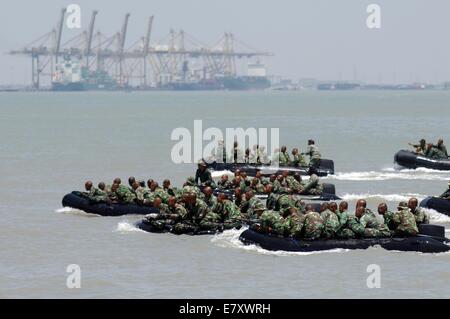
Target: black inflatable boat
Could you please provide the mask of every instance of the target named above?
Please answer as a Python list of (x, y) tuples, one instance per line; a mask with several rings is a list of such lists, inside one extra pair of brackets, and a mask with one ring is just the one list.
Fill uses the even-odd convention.
[(221, 163), (213, 162), (207, 166), (212, 170), (217, 171), (221, 171), (228, 170), (233, 172), (238, 169), (246, 173), (250, 176), (254, 176), (257, 171), (261, 171), (264, 176), (268, 176), (272, 174), (281, 174), (281, 172), (286, 170), (293, 174), (298, 173), (302, 175), (308, 175), (315, 174), (319, 176), (325, 176), (334, 174), (334, 161), (326, 159), (321, 159), (318, 167), (303, 167), (281, 166), (259, 165), (246, 164), (232, 163)]
[(420, 206), (421, 207), (433, 209), (439, 212), (440, 213), (450, 216), (450, 199), (446, 199), (437, 197), (428, 197), (421, 201)]
[[(146, 220), (141, 220), (135, 224), (136, 227), (144, 231), (152, 233), (169, 233), (169, 232), (176, 235), (182, 235), (179, 233), (172, 232), (170, 229), (161, 230), (154, 227), (150, 224), (145, 221)], [(183, 235), (188, 235), (192, 236), (197, 235), (211, 235), (216, 234), (222, 232), (218, 230), (217, 231), (207, 230), (198, 230), (200, 231), (183, 233)]]
[(421, 167), (437, 170), (450, 170), (450, 159), (437, 160), (425, 157), (426, 156), (418, 155), (410, 151), (402, 150), (397, 152), (394, 157), (394, 161), (399, 165), (407, 168), (414, 169)]
[(372, 246), (378, 245), (387, 250), (404, 251), (414, 251), (426, 253), (439, 253), (449, 251), (450, 247), (444, 243), (448, 241), (445, 237), (445, 227), (436, 225), (424, 225), (420, 229), (422, 234), (415, 237), (399, 238), (382, 238), (337, 240), (333, 239), (327, 240), (319, 240), (309, 241), (278, 237), (266, 234), (262, 234), (250, 229), (244, 231), (240, 236), (240, 241), (247, 245), (257, 245), (264, 249), (271, 251), (305, 252), (322, 251), (336, 249), (366, 249)]
[(122, 204), (116, 203), (112, 204), (102, 203), (93, 203), (86, 198), (82, 196), (80, 196), (78, 192), (73, 192), (64, 196), (62, 202), (63, 207), (69, 207), (81, 210), (88, 213), (95, 214), (103, 216), (120, 216), (124, 215), (133, 214), (144, 215), (152, 213), (159, 213), (158, 209), (151, 207), (145, 206), (141, 206), (134, 204)]
[[(336, 197), (335, 186), (334, 184), (323, 183), (323, 193), (320, 195), (294, 195), (299, 199), (301, 199), (305, 201), (322, 201), (341, 200), (341, 198), (337, 196)], [(234, 198), (234, 191), (232, 190), (224, 190), (216, 189), (215, 188), (214, 193), (216, 195), (220, 193), (224, 193), (230, 198)], [(263, 200), (267, 199), (268, 195), (263, 193), (256, 193), (255, 196)]]

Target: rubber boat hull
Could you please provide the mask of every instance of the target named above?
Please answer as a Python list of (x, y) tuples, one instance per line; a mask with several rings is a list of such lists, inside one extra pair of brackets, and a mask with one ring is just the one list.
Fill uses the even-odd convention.
[(433, 209), (439, 212), (440, 213), (450, 216), (450, 200), (437, 197), (428, 197), (421, 201), (420, 206), (421, 207), (426, 208)]
[(421, 167), (437, 170), (450, 170), (450, 159), (445, 160), (436, 160), (428, 158), (424, 156), (417, 155), (410, 151), (402, 150), (397, 152), (394, 157), (394, 161), (399, 165), (407, 168), (414, 169)]
[[(178, 235), (182, 235), (181, 234), (175, 233), (170, 232), (170, 230), (161, 230), (156, 228), (142, 220), (135, 224), (136, 227), (144, 231), (152, 233), (170, 233)], [(219, 233), (219, 231), (199, 231), (195, 233), (191, 232), (183, 233), (183, 235), (191, 235), (189, 236), (198, 235), (213, 235)]]
[(262, 175), (267, 176), (274, 174), (277, 175), (281, 173), (286, 170), (293, 174), (298, 173), (302, 175), (310, 175), (314, 173), (319, 176), (325, 176), (334, 174), (334, 161), (326, 159), (321, 159), (318, 168), (301, 167), (279, 166), (278, 167), (267, 165), (236, 164), (230, 163), (218, 163), (216, 162), (209, 164), (209, 168), (216, 171), (221, 171), (228, 170), (233, 172), (238, 169), (246, 173), (250, 176), (254, 176), (257, 171), (261, 171)]
[[(324, 183), (323, 186), (323, 194), (321, 195), (294, 195), (300, 199), (308, 201), (323, 201), (340, 200), (341, 198), (337, 196), (336, 195), (335, 186), (334, 184)], [(234, 191), (232, 190), (224, 190), (216, 189), (214, 192), (215, 196), (216, 195), (220, 193), (224, 193), (230, 198), (234, 198)], [(260, 193), (256, 193), (255, 196), (263, 200), (267, 199), (268, 195), (266, 194)]]
[(290, 238), (282, 238), (266, 234), (262, 234), (250, 229), (246, 229), (240, 236), (240, 241), (247, 245), (257, 245), (264, 249), (271, 251), (306, 252), (322, 251), (336, 249), (366, 249), (370, 247), (378, 245), (387, 250), (404, 251), (411, 251), (427, 253), (438, 253), (450, 251), (450, 246), (441, 241), (429, 236), (422, 236), (403, 238), (350, 239), (346, 240), (316, 240), (312, 241), (302, 240), (298, 240)]
[(141, 206), (134, 204), (118, 204), (96, 203), (91, 203), (87, 198), (77, 195), (77, 192), (73, 192), (64, 196), (62, 202), (63, 207), (69, 207), (81, 210), (87, 213), (95, 214), (103, 216), (118, 216), (135, 214), (138, 215), (144, 215), (152, 213), (157, 213), (160, 211), (154, 207)]

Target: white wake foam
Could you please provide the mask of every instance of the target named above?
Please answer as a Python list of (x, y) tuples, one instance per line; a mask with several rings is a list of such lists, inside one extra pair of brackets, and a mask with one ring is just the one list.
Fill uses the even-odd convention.
[(339, 196), (344, 200), (348, 201), (362, 199), (378, 199), (382, 201), (398, 202), (403, 201), (408, 201), (411, 197), (415, 197), (416, 198), (420, 201), (427, 197), (427, 195), (413, 193), (395, 194), (371, 194), (367, 193), (363, 194), (347, 193)]
[(415, 170), (409, 169), (403, 169), (397, 170), (394, 168), (386, 168), (381, 171), (346, 172), (338, 172), (333, 175), (329, 175), (323, 179), (339, 180), (360, 181), (380, 181), (397, 179), (404, 180), (437, 180), (446, 181), (450, 180), (450, 171), (443, 171), (435, 170), (424, 168), (419, 168)]
[(144, 232), (144, 231), (136, 227), (134, 224), (127, 221), (123, 221), (118, 223), (116, 228), (115, 231), (118, 232), (122, 233), (137, 232)]
[(269, 255), (284, 256), (301, 256), (317, 254), (328, 253), (340, 253), (345, 252), (350, 250), (346, 249), (336, 249), (323, 251), (309, 252), (298, 252), (276, 251), (272, 251), (266, 250), (256, 245), (246, 245), (242, 243), (239, 239), (239, 237), (243, 231), (244, 231), (248, 228), (242, 228), (239, 230), (233, 229), (224, 231), (223, 233), (217, 234), (211, 239), (211, 242), (221, 247), (230, 248), (242, 249), (247, 251), (254, 252), (261, 254)]
[(55, 210), (56, 213), (69, 214), (79, 215), (89, 217), (96, 217), (100, 216), (100, 215), (88, 213), (81, 210), (69, 207), (64, 207)]
[(445, 215), (440, 213), (433, 209), (423, 208), (429, 215), (430, 217), (430, 223), (450, 223), (450, 216)]

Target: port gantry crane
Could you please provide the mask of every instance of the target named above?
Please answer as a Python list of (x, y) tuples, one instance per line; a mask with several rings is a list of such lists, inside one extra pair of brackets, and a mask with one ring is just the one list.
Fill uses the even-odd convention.
[[(140, 87), (146, 88), (150, 85), (149, 78), (151, 73), (153, 85), (157, 85), (164, 81), (186, 80), (189, 64), (193, 61), (203, 66), (197, 70), (200, 78), (212, 78), (216, 76), (236, 76), (236, 59), (264, 56), (271, 56), (271, 53), (255, 50), (236, 40), (233, 34), (225, 33), (215, 46), (207, 46), (182, 30), (178, 32), (171, 29), (168, 36), (168, 42), (150, 43), (153, 28), (154, 16), (149, 16), (145, 35), (126, 50), (127, 31), (130, 13), (126, 14), (120, 31), (111, 36), (107, 36), (98, 31), (94, 32), (98, 11), (94, 10), (87, 30), (82, 32), (63, 44), (62, 39), (66, 9), (62, 9), (56, 28), (42, 36), (20, 50), (12, 50), (9, 54), (30, 56), (32, 61), (32, 87), (39, 89), (42, 75), (53, 76), (57, 65), (62, 61), (77, 59), (81, 61), (88, 74), (95, 71), (102, 71), (108, 73), (116, 82), (119, 87), (129, 85), (131, 81), (137, 80)], [(236, 42), (240, 43), (246, 49), (240, 51), (235, 49)]]

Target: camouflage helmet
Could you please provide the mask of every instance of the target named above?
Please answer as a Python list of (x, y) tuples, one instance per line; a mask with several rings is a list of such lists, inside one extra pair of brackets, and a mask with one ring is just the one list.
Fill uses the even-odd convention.
[(189, 176), (186, 181), (187, 184), (193, 186), (195, 183), (195, 178), (193, 176)]
[(403, 201), (398, 204), (398, 208), (403, 208), (401, 209), (408, 208), (408, 204), (405, 202)]

